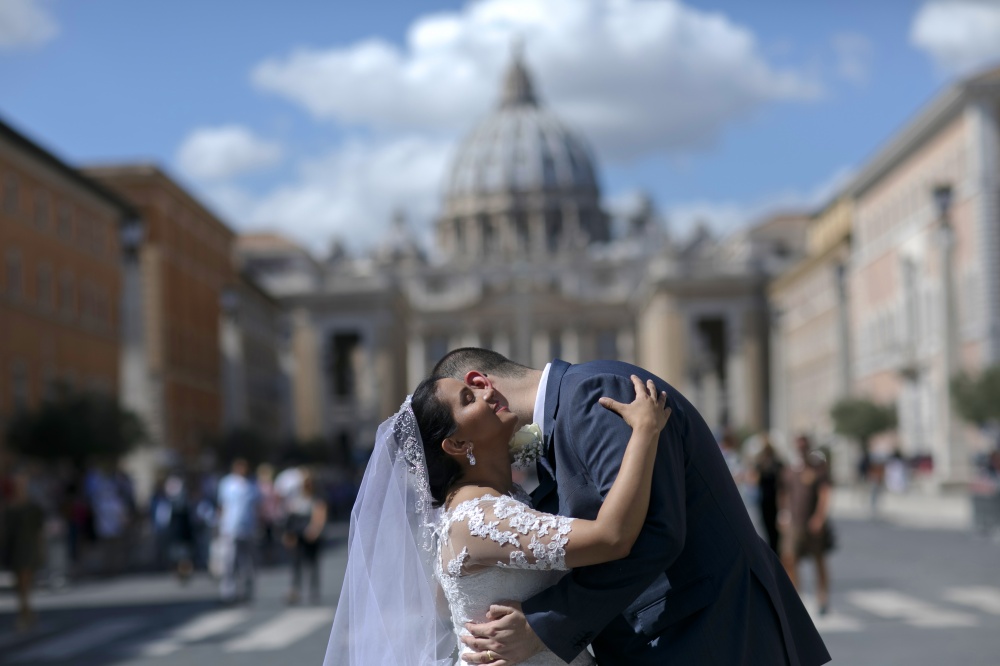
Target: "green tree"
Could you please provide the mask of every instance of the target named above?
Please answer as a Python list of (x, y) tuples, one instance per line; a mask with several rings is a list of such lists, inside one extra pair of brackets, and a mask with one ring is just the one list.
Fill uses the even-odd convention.
[(842, 399), (832, 406), (830, 414), (833, 421), (835, 431), (839, 434), (856, 439), (864, 452), (868, 451), (870, 439), (878, 433), (894, 429), (897, 425), (897, 413), (894, 405), (881, 405), (866, 398), (851, 397)]
[(7, 429), (7, 443), (11, 450), (26, 457), (47, 461), (64, 460), (82, 463), (91, 458), (119, 459), (146, 439), (146, 431), (139, 417), (132, 412), (122, 408), (114, 397), (96, 394), (76, 393), (63, 390), (55, 398), (44, 401), (36, 410), (21, 413), (12, 420)]
[(985, 369), (976, 378), (964, 373), (954, 377), (951, 384), (952, 390), (952, 402), (959, 415), (968, 422), (984, 427), (991, 422), (1000, 422), (1000, 364)]

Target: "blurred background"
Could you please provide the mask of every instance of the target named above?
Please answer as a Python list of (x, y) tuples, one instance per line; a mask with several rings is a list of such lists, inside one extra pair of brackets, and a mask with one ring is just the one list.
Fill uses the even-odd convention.
[[(997, 0), (898, 0), (791, 3), (774, 0), (509, 0), (321, 3), (0, 0), (0, 663), (99, 665), (321, 663), (339, 591), (349, 512), (379, 425), (446, 351), (457, 346), (488, 346), (526, 364), (613, 358), (643, 365), (686, 393), (713, 428), (754, 520), (793, 573), (837, 664), (997, 664), (1000, 656), (1000, 6)], [(822, 550), (804, 553), (780, 540), (779, 512), (824, 523)]]

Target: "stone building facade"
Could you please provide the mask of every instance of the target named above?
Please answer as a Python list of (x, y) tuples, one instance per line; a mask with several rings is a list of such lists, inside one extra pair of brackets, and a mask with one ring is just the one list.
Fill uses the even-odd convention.
[(898, 430), (885, 438), (885, 445), (899, 448), (905, 456), (931, 456), (936, 480), (944, 484), (968, 479), (970, 453), (986, 445), (980, 433), (959, 421), (953, 410), (949, 379), (962, 370), (975, 374), (1000, 360), (1000, 68), (959, 81), (936, 98), (884, 145), (813, 221), (810, 256), (776, 281), (769, 293), (779, 317), (774, 342), (780, 362), (775, 366), (776, 424), (785, 435), (798, 431), (829, 435), (829, 407), (847, 392), (897, 406)]
[(958, 82), (932, 102), (877, 153), (849, 186), (848, 193), (855, 200), (850, 281), (853, 335), (857, 342), (853, 371), (856, 389), (881, 401), (896, 402), (900, 416), (899, 443), (907, 454), (932, 454), (940, 479), (960, 479), (968, 475), (969, 446), (977, 435), (959, 422), (951, 407), (949, 379), (960, 370), (977, 371), (1000, 360), (1000, 68)]
[(771, 284), (769, 293), (772, 309), (772, 429), (787, 446), (791, 434), (804, 433), (814, 436), (817, 444), (830, 445), (835, 441), (829, 410), (835, 402), (851, 392), (850, 312), (848, 282), (852, 212), (852, 201), (840, 197), (809, 218), (807, 256)]
[(295, 423), (299, 436), (339, 440), (362, 459), (374, 440), (375, 429), (448, 349), (470, 345), (489, 347), (537, 368), (557, 357), (574, 362), (610, 357), (643, 365), (692, 395), (712, 426), (763, 428), (769, 419), (766, 281), (803, 251), (803, 226), (775, 220), (720, 240), (702, 226), (689, 237), (675, 240), (649, 202), (616, 219), (602, 209), (597, 165), (587, 145), (541, 103), (525, 65), (516, 57), (506, 74), (496, 108), (460, 143), (445, 185), (441, 213), (435, 224), (436, 246), (426, 251), (416, 242), (402, 215), (396, 217), (382, 242), (368, 256), (351, 258), (335, 252), (322, 261), (274, 235), (256, 235), (239, 241), (242, 266), (284, 305), (289, 314), (293, 347)]

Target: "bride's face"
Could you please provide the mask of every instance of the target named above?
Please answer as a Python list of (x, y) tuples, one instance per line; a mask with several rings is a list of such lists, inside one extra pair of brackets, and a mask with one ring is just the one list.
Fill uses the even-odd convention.
[(516, 430), (518, 420), (516, 415), (510, 411), (506, 398), (492, 387), (482, 388), (471, 387), (456, 379), (446, 378), (439, 381), (437, 388), (438, 396), (450, 409), (457, 426), (453, 438), (462, 441), (470, 441), (479, 446), (494, 442), (500, 442), (505, 448)]

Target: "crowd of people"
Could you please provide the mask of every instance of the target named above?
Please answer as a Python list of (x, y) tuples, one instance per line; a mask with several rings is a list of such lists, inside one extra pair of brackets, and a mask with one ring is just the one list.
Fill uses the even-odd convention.
[(318, 491), (314, 474), (307, 467), (291, 466), (276, 475), (272, 465), (261, 463), (253, 473), (246, 459), (237, 458), (225, 476), (207, 475), (198, 480), (176, 473), (170, 474), (160, 483), (150, 503), (152, 522), (162, 564), (173, 568), (183, 584), (195, 570), (205, 569), (220, 580), (220, 596), (223, 601), (233, 603), (253, 599), (255, 564), (273, 564), (287, 559), (291, 561), (292, 577), (286, 600), (290, 604), (300, 603), (303, 571), (309, 574), (309, 601), (317, 603), (320, 597), (319, 558), (323, 534), (329, 515), (327, 500)]
[(327, 474), (327, 484), (320, 484), (312, 469), (290, 464), (278, 473), (270, 464), (261, 464), (254, 471), (245, 459), (234, 459), (226, 473), (188, 471), (180, 467), (169, 470), (158, 479), (148, 502), (137, 501), (134, 480), (116, 463), (102, 462), (84, 467), (6, 460), (0, 466), (0, 572), (9, 572), (20, 604), (15, 628), (29, 631), (37, 622), (30, 595), (44, 573), (44, 584), (55, 589), (77, 579), (112, 576), (128, 571), (157, 569), (174, 571), (180, 583), (186, 585), (197, 572), (205, 571), (218, 580), (220, 599), (229, 604), (253, 599), (256, 565), (290, 564), (290, 581), (286, 599), (289, 604), (320, 600), (320, 552), (327, 520), (346, 518), (356, 490), (349, 474)]
[(793, 584), (800, 590), (799, 564), (804, 560), (812, 560), (816, 569), (816, 602), (821, 615), (829, 611), (830, 582), (826, 556), (836, 545), (830, 514), (832, 486), (827, 456), (813, 446), (809, 438), (803, 434), (796, 437), (794, 450), (790, 460), (783, 460), (765, 432), (757, 436), (752, 441), (741, 446), (732, 432), (726, 431), (721, 437), (719, 443), (730, 470), (756, 520), (763, 538), (780, 558)]

